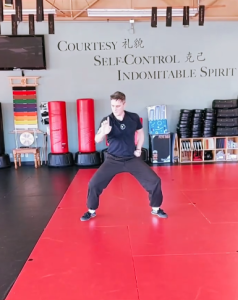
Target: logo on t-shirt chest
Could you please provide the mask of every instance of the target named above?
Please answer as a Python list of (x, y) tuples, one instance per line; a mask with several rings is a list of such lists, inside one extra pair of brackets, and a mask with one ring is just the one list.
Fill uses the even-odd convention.
[(121, 124), (120, 127), (121, 130), (123, 130), (127, 127), (126, 126), (125, 124)]

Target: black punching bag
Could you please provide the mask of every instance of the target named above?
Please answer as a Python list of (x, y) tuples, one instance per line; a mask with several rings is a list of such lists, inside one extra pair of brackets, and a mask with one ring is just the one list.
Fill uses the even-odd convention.
[(3, 123), (2, 117), (2, 113), (1, 102), (0, 105), (0, 155), (3, 155), (5, 152), (4, 138)]
[(3, 126), (2, 111), (1, 102), (0, 105), (0, 168), (3, 168), (10, 167), (11, 163), (10, 162), (10, 158), (8, 154), (5, 154), (4, 134)]

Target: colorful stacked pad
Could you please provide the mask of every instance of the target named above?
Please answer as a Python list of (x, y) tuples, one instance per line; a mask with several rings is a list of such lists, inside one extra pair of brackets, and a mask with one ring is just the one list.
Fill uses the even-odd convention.
[(13, 101), (14, 115), (14, 119), (15, 129), (34, 129), (38, 128), (37, 109), (36, 88), (34, 87), (13, 87)]

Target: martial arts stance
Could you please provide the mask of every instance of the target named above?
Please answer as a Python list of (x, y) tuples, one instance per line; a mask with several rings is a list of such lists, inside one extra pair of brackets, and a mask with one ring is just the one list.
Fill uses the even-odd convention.
[[(162, 218), (167, 218), (167, 214), (160, 208), (163, 198), (161, 187), (161, 180), (153, 170), (140, 158), (142, 146), (144, 141), (144, 133), (139, 116), (135, 113), (129, 112), (124, 110), (125, 104), (125, 95), (120, 92), (115, 92), (111, 97), (111, 103), (112, 113), (101, 121), (101, 125), (95, 137), (96, 143), (102, 142), (106, 135), (109, 144), (107, 157), (89, 182), (87, 202), (88, 211), (81, 217), (81, 221), (86, 221), (96, 216), (96, 210), (99, 206), (99, 197), (104, 189), (105, 189), (116, 174), (124, 172), (128, 172), (134, 176), (149, 194), (150, 205), (152, 209), (151, 213)], [(136, 130), (138, 134), (138, 139), (137, 146), (135, 146), (135, 134)]]

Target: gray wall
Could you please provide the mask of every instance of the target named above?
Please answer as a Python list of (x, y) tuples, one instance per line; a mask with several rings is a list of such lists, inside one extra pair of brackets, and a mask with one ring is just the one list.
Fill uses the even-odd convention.
[[(238, 22), (206, 22), (204, 27), (199, 27), (196, 22), (191, 24), (189, 28), (184, 28), (181, 23), (174, 22), (172, 28), (166, 28), (164, 23), (159, 23), (157, 28), (151, 28), (149, 23), (135, 23), (135, 34), (130, 33), (130, 24), (126, 22), (90, 23), (66, 22), (56, 23), (56, 35), (47, 35), (48, 27), (47, 22), (36, 24), (36, 33), (45, 34), (47, 67), (47, 71), (25, 71), (25, 76), (41, 76), (37, 90), (37, 97), (38, 105), (44, 101), (63, 100), (67, 102), (67, 116), (68, 134), (70, 151), (74, 153), (78, 151), (76, 107), (76, 99), (86, 97), (95, 98), (95, 128), (97, 128), (101, 118), (110, 112), (110, 106), (109, 95), (118, 89), (127, 95), (127, 110), (136, 112), (144, 118), (145, 130), (147, 134), (147, 106), (151, 105), (166, 104), (169, 130), (174, 132), (178, 119), (179, 110), (183, 108), (202, 108), (211, 107), (212, 99), (222, 99), (237, 98), (238, 86)], [(20, 71), (0, 72), (0, 102), (2, 102), (6, 153), (10, 153), (15, 146), (14, 136), (8, 133), (14, 129), (13, 117), (12, 90), (8, 80), (8, 76), (20, 76)], [(115, 50), (101, 50), (97, 44), (98, 49), (89, 51), (58, 51), (58, 44), (61, 40), (76, 44), (96, 42), (101, 44), (102, 49), (106, 47), (105, 43), (116, 44)], [(142, 72), (141, 76), (145, 76), (145, 72), (166, 71), (166, 78), (129, 80), (124, 76), (124, 80), (118, 80), (118, 70), (127, 74), (134, 72), (134, 79), (138, 71)], [(114, 64), (117, 57), (121, 57), (122, 62), (127, 54), (127, 64), (121, 62), (114, 66), (98, 66), (94, 56), (100, 56), (100, 60), (110, 58)], [(132, 56), (138, 57), (161, 56), (159, 65), (159, 59), (150, 58), (150, 63), (139, 63), (141, 58), (137, 58), (137, 64), (131, 64)], [(209, 76), (202, 72), (200, 68), (213, 69), (224, 69), (225, 71)], [(170, 71), (174, 71), (176, 77), (176, 70), (186, 70), (182, 78), (167, 78)], [(3, 23), (2, 34), (11, 34), (11, 23)], [(19, 34), (28, 34), (28, 23), (22, 23), (19, 27)], [(176, 63), (162, 63), (164, 56), (176, 56)], [(123, 44), (124, 40), (129, 38), (131, 48), (124, 49)], [(134, 47), (135, 39), (143, 41), (142, 46), (145, 48)], [(192, 55), (193, 63), (186, 62), (189, 51)], [(197, 55), (202, 52), (204, 61), (197, 61)], [(46, 126), (41, 124), (39, 115), (39, 128), (46, 131)], [(96, 147), (99, 150), (105, 147), (104, 142)], [(145, 147), (148, 147), (148, 139), (146, 134)], [(62, 49), (65, 49), (65, 44), (61, 43)], [(227, 74), (227, 69), (229, 67), (228, 76), (222, 76)], [(184, 78), (192, 74), (192, 78)], [(106, 64), (110, 60), (105, 60)]]

